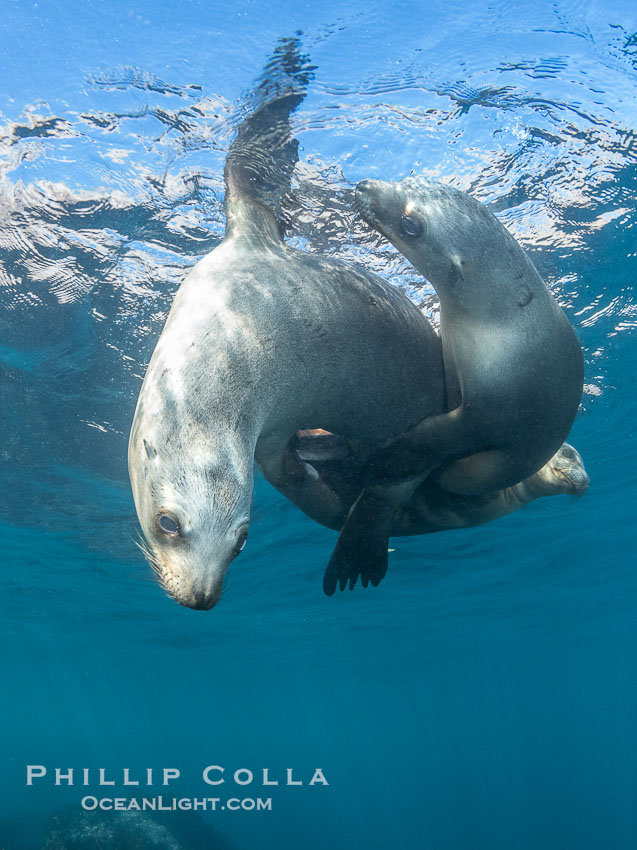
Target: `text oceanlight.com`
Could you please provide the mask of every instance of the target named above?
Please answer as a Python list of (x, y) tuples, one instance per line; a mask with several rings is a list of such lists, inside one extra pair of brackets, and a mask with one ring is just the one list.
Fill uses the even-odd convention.
[(102, 811), (247, 811), (272, 811), (272, 798), (213, 798), (165, 797), (160, 795), (156, 797), (145, 797), (119, 798), (87, 796), (82, 798), (81, 807), (89, 812), (98, 809)]

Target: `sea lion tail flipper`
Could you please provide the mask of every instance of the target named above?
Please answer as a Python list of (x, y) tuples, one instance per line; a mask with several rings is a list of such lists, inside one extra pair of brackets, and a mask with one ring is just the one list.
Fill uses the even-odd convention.
[(227, 157), (224, 172), (226, 187), (226, 197), (246, 197), (261, 202), (277, 214), (283, 196), (290, 188), (291, 175), (298, 160), (298, 142), (291, 135), (290, 115), (303, 100), (315, 67), (309, 64), (308, 57), (300, 52), (299, 32), (295, 37), (280, 40), (248, 100), (242, 104), (243, 117)]
[(374, 586), (378, 585), (387, 572), (389, 537), (392, 522), (396, 509), (395, 501), (387, 497), (388, 491), (384, 488), (368, 488), (362, 492), (351, 509), (344, 524), (324, 575), (323, 588), (327, 596), (333, 595), (338, 584), (343, 591), (348, 583), (351, 590), (359, 577), (364, 588), (370, 583)]

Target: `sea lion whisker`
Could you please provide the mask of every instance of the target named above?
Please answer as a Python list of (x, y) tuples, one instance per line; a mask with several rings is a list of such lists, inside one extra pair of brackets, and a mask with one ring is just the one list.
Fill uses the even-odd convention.
[(138, 541), (134, 541), (135, 545), (139, 548), (149, 565), (160, 581), (163, 581), (162, 576), (162, 572), (158, 561), (156, 557), (142, 538)]

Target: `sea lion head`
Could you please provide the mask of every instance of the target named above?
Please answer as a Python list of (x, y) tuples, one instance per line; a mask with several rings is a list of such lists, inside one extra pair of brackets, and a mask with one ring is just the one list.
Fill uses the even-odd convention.
[(466, 193), (447, 185), (421, 177), (408, 177), (397, 183), (365, 179), (356, 185), (355, 206), (364, 219), (390, 241), (434, 286), (442, 304), (479, 311), (480, 315), (493, 315), (505, 309), (518, 309), (527, 306), (544, 286), (523, 251), (506, 229), (485, 206)]
[(563, 494), (574, 496), (581, 496), (589, 487), (590, 479), (585, 469), (581, 455), (573, 446), (565, 442), (558, 451), (539, 471), (522, 483), (532, 494), (533, 498), (544, 496)]
[(135, 503), (145, 542), (142, 548), (161, 585), (175, 601), (190, 608), (204, 610), (214, 607), (221, 596), (224, 578), (228, 566), (245, 547), (248, 534), (253, 484), (253, 458), (221, 428), (225, 440), (221, 447), (211, 446), (210, 433), (199, 428), (197, 421), (169, 407), (148, 416), (142, 391), (132, 430), (129, 448), (129, 470)]

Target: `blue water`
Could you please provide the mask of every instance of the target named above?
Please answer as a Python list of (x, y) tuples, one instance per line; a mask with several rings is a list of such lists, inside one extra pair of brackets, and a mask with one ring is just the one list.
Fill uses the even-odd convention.
[[(79, 801), (86, 791), (41, 781), (26, 787), (26, 764), (112, 770), (181, 769), (177, 795), (219, 796), (201, 783), (201, 769), (210, 764), (309, 778), (321, 766), (329, 786), (225, 788), (241, 797), (273, 797), (272, 812), (216, 812), (205, 817), (235, 848), (425, 848), (429, 850), (622, 850), (637, 847), (637, 579), (634, 562), (636, 308), (633, 287), (637, 270), (637, 10), (632, 2), (365, 2), (113, 2), (7, 2), (0, 23), (0, 356), (2, 367), (0, 518), (4, 542), (0, 615), (3, 695), (0, 705), (0, 845), (10, 850), (9, 818), (27, 833), (37, 818)], [(222, 164), (251, 87), (278, 40), (297, 31), (317, 70), (306, 100), (292, 118), (301, 153), (288, 219), (291, 244), (360, 262), (397, 283), (437, 318), (435, 298), (404, 259), (354, 219), (350, 188), (364, 176), (397, 179), (414, 171), (450, 182), (488, 203), (524, 245), (577, 330), (586, 358), (586, 388), (570, 440), (580, 450), (593, 483), (582, 500), (544, 499), (485, 527), (399, 540), (382, 586), (324, 598), (320, 580), (336, 536), (308, 519), (258, 478), (249, 545), (231, 569), (222, 603), (207, 614), (180, 608), (163, 595), (134, 544), (136, 526), (126, 469), (127, 438), (141, 378), (184, 272), (224, 234)]]

